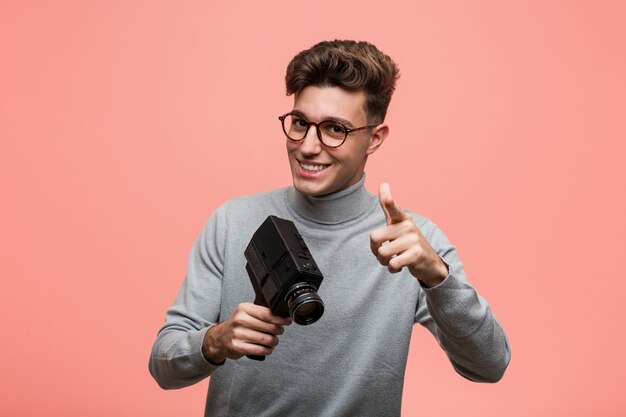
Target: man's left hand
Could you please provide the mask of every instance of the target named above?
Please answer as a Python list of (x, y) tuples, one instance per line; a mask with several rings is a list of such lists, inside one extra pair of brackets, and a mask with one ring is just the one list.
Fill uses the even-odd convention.
[(411, 216), (402, 210), (395, 202), (392, 196), (389, 184), (382, 183), (379, 190), (379, 202), (385, 215), (387, 226), (370, 232), (370, 243), (372, 252), (383, 266), (387, 266), (390, 272), (395, 273), (400, 271), (403, 267), (407, 267), (410, 273), (426, 287), (436, 286), (444, 280), (448, 274), (448, 267), (430, 245), (414, 222)]

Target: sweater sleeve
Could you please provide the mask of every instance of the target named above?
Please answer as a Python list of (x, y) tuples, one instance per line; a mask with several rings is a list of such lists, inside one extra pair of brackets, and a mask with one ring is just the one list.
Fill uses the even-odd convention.
[(464, 269), (455, 248), (437, 226), (428, 221), (424, 223), (423, 218), (420, 227), (432, 246), (449, 267), (449, 274), (443, 282), (432, 288), (421, 288), (420, 298), (416, 313), (416, 321), (428, 328), (435, 336), (457, 372), (469, 380), (480, 382), (498, 382), (502, 377), (510, 360), (510, 350), (507, 338), (501, 325), (493, 314), (489, 305), (466, 280)]
[(205, 333), (211, 327), (219, 322), (221, 291), (224, 258), (223, 253), (225, 233), (220, 232), (220, 214), (219, 209), (209, 220), (193, 247), (189, 256), (187, 274), (173, 304), (166, 312), (165, 323), (160, 330), (153, 346), (149, 362), (149, 371), (160, 386), (166, 389), (174, 389), (189, 386), (209, 376), (220, 365), (213, 365), (205, 359), (202, 353), (202, 345)]

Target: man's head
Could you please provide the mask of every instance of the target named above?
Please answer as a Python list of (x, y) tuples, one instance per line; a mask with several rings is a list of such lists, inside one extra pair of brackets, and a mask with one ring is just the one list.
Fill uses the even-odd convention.
[(320, 196), (340, 191), (357, 183), (362, 177), (368, 156), (376, 151), (388, 135), (389, 129), (384, 120), (398, 74), (398, 69), (391, 59), (369, 43), (350, 41), (334, 41), (320, 43), (294, 57), (287, 69), (286, 82), (288, 95), (294, 94), (294, 105), (293, 110), (280, 118), (287, 138), (287, 148), (294, 186), (298, 191), (311, 196)]
[(383, 53), (370, 43), (347, 40), (334, 40), (321, 42), (295, 56), (288, 65), (285, 80), (288, 95), (296, 94), (308, 86), (327, 87), (339, 87), (345, 90), (354, 92), (363, 90), (366, 98), (364, 107), (368, 120), (368, 124), (379, 124), (383, 122), (392, 96), (399, 73), (398, 68), (391, 58)]

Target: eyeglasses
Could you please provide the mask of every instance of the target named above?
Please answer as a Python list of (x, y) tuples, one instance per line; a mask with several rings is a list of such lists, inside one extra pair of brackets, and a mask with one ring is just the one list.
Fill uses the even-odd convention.
[(349, 128), (337, 121), (333, 120), (325, 120), (318, 123), (314, 122), (310, 122), (300, 115), (292, 112), (279, 117), (284, 132), (287, 138), (293, 141), (300, 141), (305, 138), (311, 126), (315, 126), (318, 139), (328, 148), (337, 148), (343, 144), (350, 133), (366, 129), (371, 129), (377, 125), (370, 125), (357, 128)]

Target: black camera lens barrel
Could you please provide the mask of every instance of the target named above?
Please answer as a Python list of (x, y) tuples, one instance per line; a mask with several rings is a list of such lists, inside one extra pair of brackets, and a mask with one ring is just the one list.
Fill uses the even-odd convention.
[(288, 291), (285, 300), (289, 310), (289, 315), (295, 323), (302, 325), (309, 325), (320, 319), (324, 312), (324, 304), (314, 287), (305, 283), (298, 283)]

